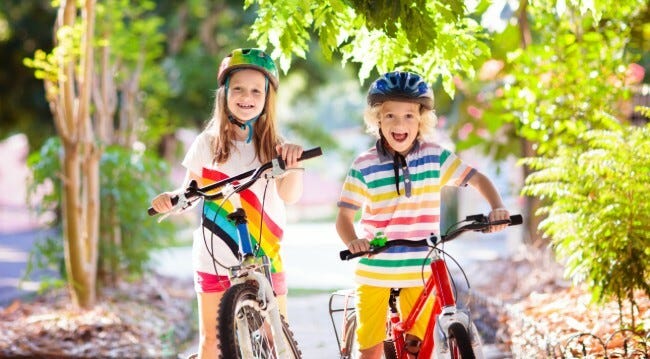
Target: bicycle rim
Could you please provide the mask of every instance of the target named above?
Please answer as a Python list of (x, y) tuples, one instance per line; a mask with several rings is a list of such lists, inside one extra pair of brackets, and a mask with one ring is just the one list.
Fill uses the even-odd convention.
[(472, 348), (470, 338), (468, 333), (465, 327), (460, 323), (453, 323), (449, 326), (448, 333), (448, 338), (450, 357), (453, 359), (475, 359), (475, 355)]
[[(270, 324), (267, 311), (262, 308), (257, 298), (257, 286), (248, 283), (234, 285), (225, 292), (220, 305), (219, 314), (218, 332), (221, 352), (221, 357), (225, 359), (285, 359), (276, 357), (274, 346), (275, 339)], [(297, 344), (286, 322), (282, 318), (282, 338), (285, 342), (290, 353), (289, 359), (296, 359), (301, 357)]]
[(355, 339), (356, 337), (356, 313), (353, 311), (349, 312), (344, 322), (344, 331), (343, 335), (344, 341), (343, 343), (344, 345), (342, 349), (341, 356), (342, 359), (350, 359), (354, 358), (358, 353), (358, 346)]

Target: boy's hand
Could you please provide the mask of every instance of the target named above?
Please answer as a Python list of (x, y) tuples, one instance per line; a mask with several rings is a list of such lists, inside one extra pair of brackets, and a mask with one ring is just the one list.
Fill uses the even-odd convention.
[[(490, 213), (488, 217), (489, 221), (508, 220), (510, 219), (510, 215), (508, 210), (504, 208), (494, 208)], [(494, 225), (489, 228), (486, 232), (495, 232), (503, 230), (508, 227), (508, 224), (503, 224), (499, 225)]]
[(370, 248), (370, 243), (364, 238), (358, 238), (348, 243), (347, 246), (351, 253), (355, 253), (368, 251)]
[(276, 150), (279, 156), (284, 160), (285, 164), (285, 168), (293, 168), (298, 167), (299, 163), (297, 160), (302, 154), (303, 150), (302, 146), (297, 145), (289, 143), (284, 143), (284, 144), (276, 146)]

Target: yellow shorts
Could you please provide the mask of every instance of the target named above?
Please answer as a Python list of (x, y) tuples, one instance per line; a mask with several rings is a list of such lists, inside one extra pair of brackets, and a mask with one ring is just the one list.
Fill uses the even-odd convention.
[[(356, 335), (360, 350), (368, 349), (383, 342), (387, 338), (386, 324), (388, 317), (388, 301), (390, 293), (390, 288), (370, 286), (368, 285), (358, 285), (356, 295), (357, 325)], [(398, 308), (401, 314), (402, 320), (405, 320), (421, 293), (422, 287), (401, 288), (398, 303)], [(421, 312), (413, 327), (408, 333), (416, 336), (422, 339), (424, 337), (429, 318), (433, 307), (434, 300), (430, 297)]]

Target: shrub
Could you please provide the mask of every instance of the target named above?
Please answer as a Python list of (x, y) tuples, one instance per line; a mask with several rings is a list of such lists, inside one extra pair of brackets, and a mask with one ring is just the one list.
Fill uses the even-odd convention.
[(539, 197), (545, 202), (538, 213), (546, 216), (539, 228), (551, 239), (551, 243), (558, 258), (565, 261), (565, 274), (577, 283), (585, 282), (597, 302), (614, 298), (619, 304), (621, 323), (622, 327), (623, 300), (629, 301), (634, 328), (635, 290), (641, 290), (650, 295), (650, 192), (647, 187), (650, 182), (650, 126), (640, 127), (622, 127), (618, 130), (604, 131), (588, 131), (581, 137), (586, 147), (562, 147), (555, 157), (544, 157), (530, 158), (523, 161), (537, 171), (527, 177), (523, 193)]

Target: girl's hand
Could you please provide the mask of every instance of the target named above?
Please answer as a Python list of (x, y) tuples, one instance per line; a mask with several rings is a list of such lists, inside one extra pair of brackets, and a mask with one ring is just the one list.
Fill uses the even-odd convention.
[(170, 192), (165, 192), (158, 195), (152, 200), (151, 204), (153, 209), (154, 209), (159, 213), (165, 213), (170, 211), (173, 207), (171, 199), (174, 193)]
[[(508, 210), (504, 208), (494, 208), (490, 213), (488, 217), (489, 221), (508, 220), (510, 219), (510, 215)], [(489, 228), (486, 232), (495, 232), (503, 230), (508, 227), (508, 224), (503, 224), (499, 225), (494, 225)]]
[(302, 155), (303, 149), (301, 146), (289, 143), (284, 143), (284, 144), (276, 146), (276, 150), (278, 154), (285, 162), (285, 168), (295, 168), (299, 166), (298, 158)]

